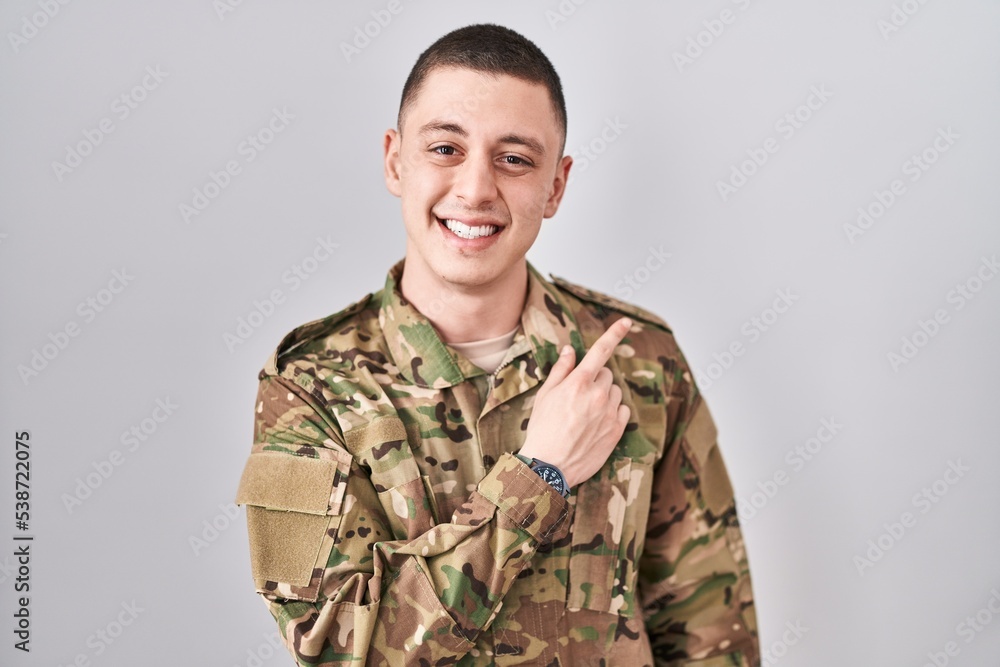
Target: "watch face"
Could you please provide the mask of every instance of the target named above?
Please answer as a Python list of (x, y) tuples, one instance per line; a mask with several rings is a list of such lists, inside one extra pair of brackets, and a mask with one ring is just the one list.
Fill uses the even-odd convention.
[(541, 478), (558, 492), (562, 495), (565, 491), (563, 479), (560, 473), (554, 467), (543, 465), (534, 468)]

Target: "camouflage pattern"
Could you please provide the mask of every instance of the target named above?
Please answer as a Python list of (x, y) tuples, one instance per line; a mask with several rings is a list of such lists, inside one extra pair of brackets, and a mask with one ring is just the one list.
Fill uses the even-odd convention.
[[(432, 324), (398, 292), (403, 260), (390, 269), (384, 288), (329, 317), (302, 326), (285, 337), (260, 374), (253, 444), (236, 500), (246, 506), (254, 581), (299, 665), (687, 665), (707, 667), (760, 665), (749, 569), (728, 476), (716, 443), (714, 423), (668, 326), (651, 313), (554, 277), (546, 281), (530, 263), (526, 304), (513, 345), (497, 372), (488, 374), (442, 342)], [(604, 468), (564, 499), (512, 454), (522, 446), (534, 396), (565, 343), (575, 347), (578, 361), (610, 324), (627, 313), (634, 323), (608, 364), (633, 416)]]

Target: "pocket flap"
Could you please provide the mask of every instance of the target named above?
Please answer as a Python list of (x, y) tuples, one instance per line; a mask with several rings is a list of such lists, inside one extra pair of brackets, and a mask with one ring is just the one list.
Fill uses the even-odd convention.
[(315, 458), (279, 452), (267, 451), (254, 452), (249, 456), (238, 487), (236, 503), (276, 510), (293, 511), (317, 515), (335, 515), (340, 513), (351, 461), (349, 453), (333, 450), (315, 450), (321, 458)]

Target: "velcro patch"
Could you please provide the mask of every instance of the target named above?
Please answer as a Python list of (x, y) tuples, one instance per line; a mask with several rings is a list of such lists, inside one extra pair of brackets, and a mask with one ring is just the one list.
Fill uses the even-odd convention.
[(346, 460), (337, 460), (333, 458), (314, 458), (277, 452), (261, 451), (250, 455), (244, 469), (237, 493), (236, 503), (277, 510), (294, 511), (317, 515), (331, 515), (339, 513), (350, 464), (350, 456), (342, 452)]

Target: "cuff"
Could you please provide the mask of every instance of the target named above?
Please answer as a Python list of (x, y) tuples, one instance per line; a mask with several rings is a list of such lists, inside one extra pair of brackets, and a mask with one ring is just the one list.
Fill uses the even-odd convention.
[(495, 504), (500, 512), (539, 542), (546, 542), (565, 520), (569, 511), (569, 503), (546, 482), (513, 454), (505, 453), (478, 485), (478, 493)]

